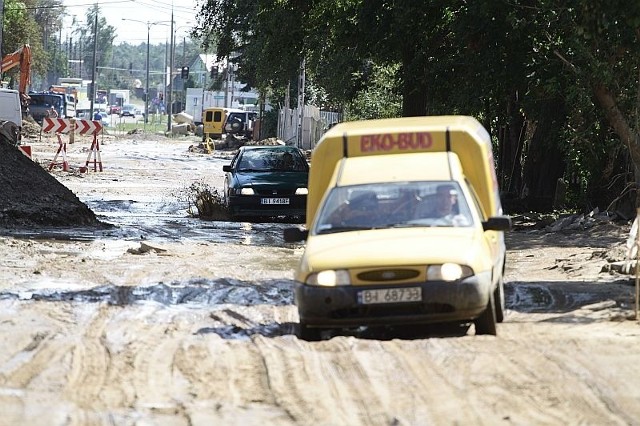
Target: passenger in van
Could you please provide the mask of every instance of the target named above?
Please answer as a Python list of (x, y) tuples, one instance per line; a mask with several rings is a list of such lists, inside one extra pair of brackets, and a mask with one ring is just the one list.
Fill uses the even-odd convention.
[(341, 204), (330, 216), (329, 221), (332, 227), (374, 227), (382, 225), (384, 221), (380, 213), (377, 196), (375, 192), (371, 191), (366, 191)]

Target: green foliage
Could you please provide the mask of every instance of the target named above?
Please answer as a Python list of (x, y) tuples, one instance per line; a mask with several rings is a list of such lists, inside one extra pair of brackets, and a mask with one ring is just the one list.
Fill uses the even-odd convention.
[(265, 111), (262, 118), (261, 129), (261, 134), (263, 139), (277, 136), (278, 111), (274, 109), (269, 111)]
[[(107, 24), (106, 18), (101, 15), (99, 6), (97, 3), (87, 11), (85, 24), (80, 30), (83, 47), (83, 62), (85, 66), (86, 75), (92, 75), (92, 71), (94, 66), (98, 68), (103, 67), (111, 61), (113, 42), (116, 36), (116, 32), (115, 27)], [(97, 76), (98, 87), (107, 83), (102, 82), (99, 75)], [(95, 54), (95, 64), (94, 61), (94, 52)]]
[(357, 93), (354, 100), (347, 105), (347, 120), (375, 119), (380, 118), (391, 118), (401, 115), (402, 105), (397, 75), (401, 65), (390, 66), (372, 66), (371, 72), (372, 76), (367, 78), (369, 84)]
[[(48, 56), (43, 47), (42, 40), (42, 30), (34, 18), (29, 12), (30, 8), (34, 7), (35, 0), (25, 1), (5, 0), (4, 5), (4, 24), (3, 33), (2, 56), (14, 52), (24, 45), (29, 44), (32, 50), (32, 73), (45, 72), (48, 68)], [(6, 73), (15, 80), (19, 70), (16, 68)]]

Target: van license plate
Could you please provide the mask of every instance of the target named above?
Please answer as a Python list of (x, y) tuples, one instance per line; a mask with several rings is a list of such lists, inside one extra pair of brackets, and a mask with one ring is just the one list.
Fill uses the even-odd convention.
[(358, 294), (358, 304), (377, 304), (394, 303), (417, 302), (422, 300), (421, 287), (410, 287), (408, 288), (394, 288), (388, 289), (366, 290), (360, 291)]
[(290, 204), (290, 202), (289, 198), (262, 198), (261, 200), (261, 204), (272, 205), (276, 204), (279, 205), (286, 205)]

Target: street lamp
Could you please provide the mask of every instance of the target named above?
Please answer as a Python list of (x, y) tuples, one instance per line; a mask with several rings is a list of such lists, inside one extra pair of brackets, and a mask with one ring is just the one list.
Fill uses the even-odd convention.
[(148, 117), (149, 113), (148, 109), (149, 87), (149, 69), (150, 41), (150, 30), (151, 26), (156, 25), (162, 25), (169, 21), (158, 21), (154, 22), (135, 20), (134, 19), (122, 18), (123, 21), (130, 21), (135, 22), (142, 23), (147, 25), (147, 41), (146, 64), (146, 77), (145, 88), (144, 101), (145, 105), (144, 112), (145, 110), (144, 123), (144, 131), (146, 131), (146, 125), (148, 121)]

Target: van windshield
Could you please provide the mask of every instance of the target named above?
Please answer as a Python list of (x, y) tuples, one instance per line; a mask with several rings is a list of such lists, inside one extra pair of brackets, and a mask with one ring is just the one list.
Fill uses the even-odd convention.
[(420, 182), (391, 182), (339, 187), (333, 188), (329, 194), (320, 213), (314, 230), (316, 234), (339, 232), (366, 229), (400, 227), (465, 227), (473, 225), (473, 217), (467, 200), (458, 183), (454, 181), (422, 181)]

